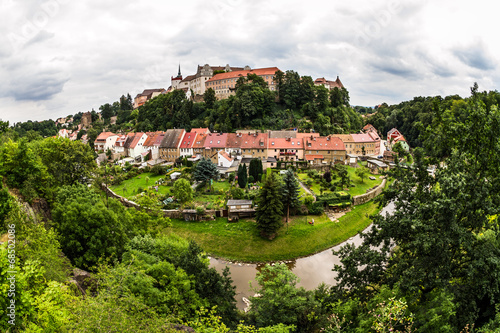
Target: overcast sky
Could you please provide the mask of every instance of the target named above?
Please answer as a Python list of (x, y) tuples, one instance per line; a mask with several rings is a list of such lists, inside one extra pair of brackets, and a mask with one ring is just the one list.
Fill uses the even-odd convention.
[(123, 94), (131, 93), (132, 97), (146, 88), (169, 88), (171, 75), (176, 76), (180, 62), (183, 77), (195, 73), (198, 64), (262, 67), (276, 66), (282, 70), (293, 70), (313, 78), (323, 77), (334, 80), (338, 75), (350, 93), (351, 104), (371, 106), (385, 102), (393, 104), (418, 96), (451, 95), (467, 96), (473, 83), (477, 81), (481, 90), (496, 90), (500, 81), (497, 13), (500, 5), (491, 1), (368, 1), (214, 0), (169, 1), (87, 0), (80, 1), (58, 0), (0, 0), (0, 119), (12, 122), (52, 119), (98, 108), (104, 103), (116, 101)]

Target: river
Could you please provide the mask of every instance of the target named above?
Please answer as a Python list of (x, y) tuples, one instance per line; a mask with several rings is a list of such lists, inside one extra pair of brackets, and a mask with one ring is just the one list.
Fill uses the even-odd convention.
[[(348, 243), (352, 243), (356, 245), (360, 245), (362, 240), (359, 235), (357, 235), (334, 247), (304, 258), (300, 258), (286, 263), (292, 271), (301, 281), (297, 285), (309, 290), (315, 289), (319, 284), (324, 283), (328, 285), (333, 285), (336, 283), (335, 274), (332, 270), (335, 264), (340, 264), (340, 259), (332, 254), (332, 250), (337, 250), (342, 246)], [(210, 258), (210, 265), (216, 268), (220, 273), (227, 266), (229, 267), (233, 283), (236, 287), (236, 295), (237, 305), (239, 309), (244, 309), (246, 305), (243, 301), (243, 297), (249, 298), (255, 294), (250, 288), (250, 283), (255, 287), (259, 287), (255, 281), (255, 277), (259, 267), (265, 264), (255, 264), (233, 263), (218, 259)], [(392, 213), (394, 209), (394, 204), (390, 203), (379, 213), (383, 215)]]

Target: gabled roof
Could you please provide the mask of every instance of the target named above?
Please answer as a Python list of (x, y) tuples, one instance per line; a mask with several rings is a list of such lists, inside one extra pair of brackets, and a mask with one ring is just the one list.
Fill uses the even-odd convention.
[(148, 137), (144, 143), (143, 146), (148, 147), (158, 146), (162, 143), (161, 142), (165, 135), (165, 132), (161, 131), (157, 132), (147, 133)]
[(349, 134), (336, 134), (333, 136), (337, 137), (345, 143), (354, 143), (354, 141), (353, 137)]
[(323, 77), (324, 78), (318, 78), (314, 81), (315, 85), (327, 85), (331, 88), (329, 89), (333, 89), (336, 87), (340, 89), (344, 87), (338, 76), (337, 77), (335, 81), (327, 80)]
[(303, 139), (301, 138), (269, 138), (268, 141), (268, 148), (271, 149), (304, 149)]
[(183, 135), (186, 131), (183, 129), (168, 129), (165, 133), (165, 135), (160, 145), (160, 148), (178, 148)]
[(227, 134), (226, 147), (229, 148), (241, 148), (242, 135), (241, 134), (233, 133), (229, 133)]
[(98, 141), (106, 141), (107, 138), (111, 136), (115, 136), (117, 135), (111, 132), (103, 132), (99, 134), (95, 141), (97, 142)]
[(365, 131), (374, 130), (376, 131), (375, 127), (373, 125), (369, 124), (368, 124), (364, 126), (363, 129)]
[(207, 135), (205, 141), (205, 145), (204, 143), (205, 148), (225, 148), (226, 146), (227, 137), (228, 133), (211, 133)]
[(157, 92), (161, 93), (167, 91), (163, 88), (158, 88), (160, 89), (146, 89), (141, 93), (139, 93), (136, 97), (136, 98), (141, 96), (145, 96), (150, 97), (153, 93)]
[(249, 74), (255, 74), (259, 76), (266, 75), (274, 75), (276, 71), (280, 70), (276, 67), (270, 67), (268, 68), (263, 68), (247, 70), (234, 71), (225, 73), (220, 73), (215, 75), (211, 78), (204, 82), (210, 82), (225, 79), (230, 79), (234, 78), (245, 77)]
[(143, 132), (139, 132), (135, 133), (129, 133), (129, 134), (126, 141), (124, 145), (124, 147), (128, 149), (129, 148), (134, 149), (137, 145), (138, 143), (141, 139), (144, 134)]
[(180, 148), (187, 149), (192, 148), (193, 145), (195, 141), (197, 134), (196, 132), (188, 132), (190, 133), (185, 133), (185, 134), (179, 147)]
[(242, 134), (242, 139), (241, 148), (244, 149), (253, 148), (258, 149), (262, 149), (266, 148), (267, 150), (268, 135), (265, 133), (256, 133), (252, 134)]
[(316, 132), (312, 133), (296, 133), (296, 138), (304, 138), (312, 136), (315, 137), (319, 137), (320, 135), (320, 133)]
[(326, 137), (322, 137), (304, 138), (304, 150), (318, 150), (343, 151), (345, 150), (345, 146), (341, 139), (337, 137), (330, 136)]
[(218, 154), (222, 156), (225, 159), (230, 162), (234, 161), (233, 160), (233, 159), (228, 153), (223, 150), (219, 151)]
[(190, 132), (199, 134), (200, 133), (206, 134), (210, 133), (209, 129), (207, 128), (192, 128)]
[(204, 148), (204, 145), (207, 135), (202, 133), (198, 133), (192, 146), (192, 148), (196, 148), (196, 149), (200, 148)]
[(351, 134), (352, 138), (353, 138), (354, 142), (359, 143), (372, 142), (376, 141), (368, 134)]

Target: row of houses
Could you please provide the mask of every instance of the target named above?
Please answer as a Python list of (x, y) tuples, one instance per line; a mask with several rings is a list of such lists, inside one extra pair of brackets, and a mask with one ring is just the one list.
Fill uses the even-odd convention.
[[(134, 100), (134, 108), (137, 108), (156, 96), (178, 89), (183, 90), (188, 98), (196, 100), (202, 100), (202, 96), (209, 87), (215, 91), (215, 95), (217, 99), (223, 99), (235, 94), (236, 87), (236, 83), (240, 77), (247, 77), (248, 74), (254, 74), (260, 77), (267, 83), (270, 90), (275, 92), (276, 88), (274, 80), (275, 73), (280, 69), (277, 67), (270, 67), (253, 69), (248, 66), (242, 67), (233, 67), (228, 64), (225, 66), (212, 66), (206, 64), (202, 66), (198, 65), (196, 73), (183, 78), (180, 68), (176, 77), (171, 76), (171, 86), (167, 89), (160, 88), (156, 89), (147, 89), (137, 95)], [(323, 86), (330, 90), (336, 88), (345, 88), (337, 75), (336, 81), (327, 80), (324, 78), (317, 78), (313, 83), (318, 86)]]
[(102, 132), (94, 142), (94, 148), (96, 152), (102, 152), (111, 151), (114, 159), (124, 157), (130, 157), (139, 162), (149, 160), (155, 163), (164, 162), (175, 162), (184, 157), (194, 161), (204, 158), (210, 159), (221, 168), (228, 168), (233, 167), (241, 162), (245, 163), (254, 158), (261, 159), (265, 167), (275, 167), (278, 161), (294, 162), (305, 161), (311, 164), (323, 164), (346, 163), (349, 155), (377, 156), (380, 152), (380, 138), (374, 128), (366, 128), (364, 133), (341, 135), (320, 136), (319, 133), (299, 133), (295, 131), (273, 131), (261, 132), (253, 130), (245, 130), (234, 133), (212, 133), (206, 128), (195, 128), (188, 132), (183, 129), (170, 129), (166, 131), (129, 133), (121, 135), (110, 132)]

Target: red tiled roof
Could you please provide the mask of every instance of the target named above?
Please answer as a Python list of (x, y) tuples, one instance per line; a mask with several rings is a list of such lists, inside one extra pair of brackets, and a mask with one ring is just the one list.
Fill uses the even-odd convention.
[(133, 135), (128, 137), (126, 142), (125, 143), (124, 147), (126, 148), (130, 148), (134, 149), (137, 145), (140, 140), (144, 134), (143, 132), (139, 132), (137, 133), (133, 133)]
[(218, 153), (222, 156), (227, 160), (231, 162), (233, 161), (233, 158), (227, 153), (223, 150), (219, 151)]
[(324, 159), (324, 156), (322, 155), (305, 155), (305, 159), (308, 161), (313, 161), (315, 159)]
[(332, 89), (336, 87), (339, 88), (339, 89), (344, 87), (338, 76), (337, 75), (337, 79), (334, 81), (327, 80), (323, 77), (324, 78), (318, 78), (313, 82), (317, 85), (322, 84), (326, 84), (330, 86), (330, 89)]
[(268, 135), (265, 133), (257, 133), (253, 134), (240, 134), (242, 135), (241, 148), (244, 149), (252, 148), (261, 149), (267, 148)]
[(180, 148), (189, 149), (187, 148), (192, 148), (193, 144), (194, 144), (197, 133), (195, 132), (188, 132), (190, 133), (185, 133), (184, 137), (179, 147)]
[(371, 142), (376, 141), (368, 134), (351, 134), (352, 137), (355, 143), (356, 142), (362, 143), (365, 142)]
[(208, 128), (192, 128), (190, 132), (199, 133), (197, 134), (201, 133), (205, 134), (210, 132)]
[(337, 137), (343, 141), (344, 143), (349, 142), (354, 142), (354, 141), (353, 137), (349, 134), (336, 134), (333, 136)]
[(249, 70), (245, 70), (235, 71), (224, 73), (220, 73), (215, 75), (211, 78), (204, 82), (209, 82), (226, 79), (238, 78), (242, 76), (246, 77), (249, 74), (255, 74), (259, 76), (266, 75), (274, 75), (276, 71), (280, 70), (276, 67), (270, 67), (268, 68), (262, 68)]
[(155, 146), (159, 146), (165, 134), (163, 131), (158, 131), (160, 132), (145, 133), (149, 136), (148, 137), (144, 143), (143, 146), (150, 147)]
[(269, 138), (268, 141), (268, 148), (271, 149), (304, 149), (303, 139), (301, 138), (288, 138), (290, 139), (282, 138)]
[(232, 133), (228, 133), (226, 143), (226, 147), (229, 148), (241, 148), (242, 137), (241, 134)]
[(106, 141), (107, 138), (111, 136), (113, 136), (117, 135), (111, 132), (103, 132), (99, 134), (95, 141)]
[(341, 139), (337, 137), (332, 137), (318, 137), (311, 139), (310, 137), (304, 139), (304, 150), (328, 150), (332, 151), (335, 150), (345, 150), (345, 146)]
[(374, 126), (370, 124), (368, 124), (364, 126), (363, 129), (364, 130), (368, 130), (374, 128)]
[(198, 133), (194, 142), (192, 146), (192, 148), (204, 148), (204, 145), (207, 135), (202, 133)]
[(321, 134), (316, 132), (314, 133), (296, 133), (296, 138), (304, 138), (312, 136), (315, 137), (319, 137), (320, 135)]
[(225, 148), (226, 146), (227, 137), (228, 133), (209, 133), (211, 134), (207, 134), (205, 141), (204, 147), (207, 148)]

